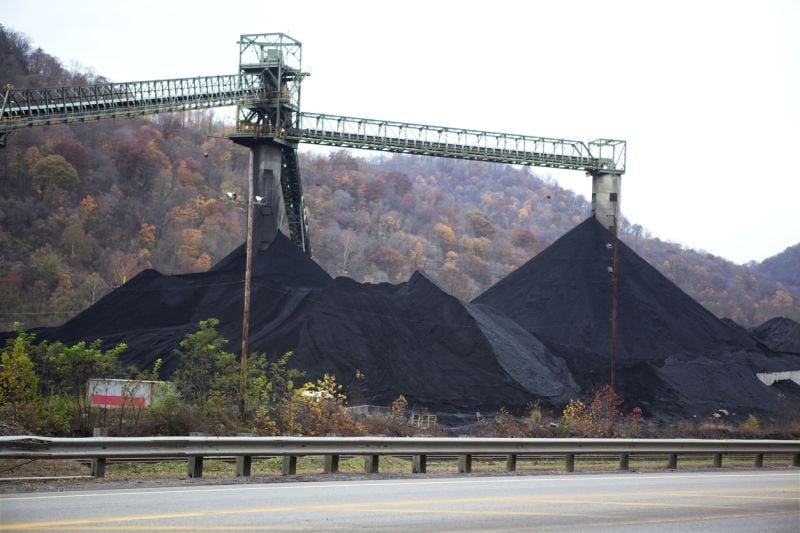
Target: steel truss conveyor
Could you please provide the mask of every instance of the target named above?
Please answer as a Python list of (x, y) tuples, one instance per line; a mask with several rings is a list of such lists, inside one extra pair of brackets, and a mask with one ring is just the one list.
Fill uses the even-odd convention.
[(77, 123), (102, 119), (125, 118), (134, 116), (206, 108), (243, 105), (259, 102), (273, 97), (251, 77), (239, 75), (224, 75), (203, 77), (131, 82), (16, 90), (7, 88), (4, 92), (0, 114), (0, 144), (5, 144), (8, 134), (19, 129), (36, 126)]
[[(261, 131), (263, 135), (314, 144), (494, 162), (619, 174), (625, 173), (625, 141), (600, 139), (589, 142), (484, 131), (323, 114), (300, 112), (295, 115), (295, 126), (276, 131)], [(19, 90), (9, 89), (4, 92), (0, 120), (0, 144), (5, 144), (9, 133), (28, 127), (86, 122), (95, 120), (227, 106), (247, 106), (279, 99), (277, 91), (267, 91), (254, 78), (244, 75), (229, 75), (177, 79)]]
[(237, 106), (237, 124), (228, 138), (251, 149), (251, 198), (257, 196), (268, 199), (270, 205), (260, 204), (255, 223), (256, 240), (261, 251), (268, 247), (285, 212), (291, 240), (310, 254), (307, 223), (296, 151), (297, 145), (303, 143), (462, 159), (585, 171), (593, 177), (592, 209), (599, 221), (615, 220), (619, 210), (619, 179), (626, 169), (626, 142), (621, 140), (600, 139), (589, 142), (312, 113), (300, 112), (300, 87), (307, 73), (303, 72), (301, 43), (283, 33), (242, 35), (239, 43), (240, 59), (239, 74), (175, 79), (44, 88), (17, 89), (8, 85), (0, 95), (0, 147), (5, 146), (10, 134), (24, 128), (217, 107)]

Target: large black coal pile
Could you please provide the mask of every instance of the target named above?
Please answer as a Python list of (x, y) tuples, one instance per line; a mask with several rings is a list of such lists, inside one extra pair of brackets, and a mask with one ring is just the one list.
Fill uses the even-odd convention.
[[(618, 334), (617, 369), (620, 392), (630, 403), (643, 406), (649, 414), (661, 416), (688, 416), (707, 413), (722, 408), (744, 412), (778, 411), (785, 408), (786, 403), (800, 398), (785, 399), (759, 381), (755, 372), (800, 369), (800, 361), (767, 350), (745, 331), (732, 327), (718, 319), (666, 278), (623, 243), (619, 241), (617, 270), (618, 280)], [(525, 329), (544, 341), (553, 352), (565, 358), (578, 385), (586, 392), (608, 381), (610, 352), (612, 233), (591, 217), (576, 227), (548, 248), (475, 299), (474, 303), (492, 307), (515, 320)]]
[[(569, 347), (575, 347), (608, 355), (610, 347), (611, 290), (612, 234), (593, 218), (588, 218), (545, 250), (482, 294), (473, 302), (490, 305), (512, 317), (521, 325), (541, 338)], [(677, 352), (701, 352), (723, 346), (734, 348), (749, 348), (755, 344), (749, 336), (733, 329), (718, 319), (660, 273), (620, 240), (618, 255), (618, 359), (636, 361), (654, 359)]]
[[(274, 356), (293, 349), (292, 365), (307, 371), (309, 379), (330, 372), (352, 392), (357, 368), (366, 375), (362, 393), (365, 401), (387, 405), (401, 393), (414, 405), (453, 411), (493, 410), (500, 406), (521, 407), (535, 400), (559, 406), (578, 393), (564, 361), (550, 353), (537, 338), (491, 308), (463, 303), (443, 291), (425, 276), (416, 272), (408, 282), (399, 285), (361, 284), (345, 277), (333, 280), (282, 234), (269, 250), (254, 260), (251, 299), (250, 349)], [(196, 330), (198, 321), (211, 317), (220, 319), (219, 331), (229, 340), (228, 350), (238, 352), (241, 336), (244, 253), (241, 247), (203, 274), (165, 276), (151, 270), (141, 274), (59, 328), (39, 332), (41, 337), (71, 342), (99, 337), (107, 345), (122, 341), (129, 345), (123, 363), (145, 367), (158, 357), (164, 358), (164, 372), (171, 373), (177, 363), (171, 352), (186, 333)]]
[[(146, 368), (160, 357), (164, 360), (164, 371), (169, 375), (177, 364), (171, 353), (185, 334), (196, 330), (199, 321), (212, 317), (220, 319), (224, 333), (229, 334), (238, 327), (237, 339), (241, 340), (241, 325), (245, 255), (244, 246), (240, 246), (207, 272), (183, 275), (164, 275), (154, 270), (145, 270), (60, 327), (36, 331), (40, 338), (72, 343), (81, 340), (101, 339), (105, 347), (124, 341), (129, 347), (123, 355), (123, 364)], [(283, 295), (288, 287), (319, 288), (331, 283), (332, 279), (322, 268), (307, 258), (282, 234), (271, 249), (272, 254), (255, 256), (252, 266), (252, 298), (256, 301), (276, 301), (275, 294)], [(229, 351), (237, 351), (235, 343), (228, 345)]]

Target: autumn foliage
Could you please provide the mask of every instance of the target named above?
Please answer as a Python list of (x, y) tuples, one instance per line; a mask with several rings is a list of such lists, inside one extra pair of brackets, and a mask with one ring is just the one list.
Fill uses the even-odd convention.
[[(78, 125), (27, 129), (15, 133), (0, 154), (0, 330), (10, 330), (14, 321), (23, 319), (30, 327), (60, 324), (143, 270), (152, 267), (166, 274), (204, 271), (244, 240), (245, 203), (227, 201), (225, 191), (245, 192), (249, 152), (224, 138), (224, 126), (210, 110)], [(313, 256), (330, 273), (373, 283), (405, 281), (417, 268), (460, 299), (470, 300), (541, 251), (591, 213), (586, 200), (525, 168), (418, 156), (356, 157), (348, 151), (300, 153), (300, 169), (309, 216)], [(777, 314), (800, 320), (800, 287), (790, 263), (774, 261), (764, 267), (740, 265), (652, 238), (643, 227), (622, 220), (622, 237), (633, 249), (718, 316), (728, 316), (744, 325), (755, 325)], [(32, 46), (25, 37), (0, 26), (0, 84), (27, 87), (103, 82), (102, 76), (65, 68), (57, 59)]]

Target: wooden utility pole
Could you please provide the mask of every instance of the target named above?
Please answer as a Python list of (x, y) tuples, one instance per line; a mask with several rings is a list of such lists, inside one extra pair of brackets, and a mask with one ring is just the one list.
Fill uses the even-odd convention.
[(251, 270), (252, 257), (253, 209), (253, 155), (251, 150), (250, 157), (248, 179), (247, 212), (246, 255), (244, 295), (242, 333), (242, 340), (240, 364), (239, 414), (242, 421), (245, 418), (247, 379), (248, 341), (250, 314)]
[(616, 393), (616, 363), (617, 341), (617, 315), (618, 293), (618, 228), (617, 217), (614, 215), (613, 234), (614, 238), (613, 242), (612, 273), (612, 291), (611, 300), (612, 304), (611, 311), (611, 342), (610, 365), (610, 386), (613, 392)]

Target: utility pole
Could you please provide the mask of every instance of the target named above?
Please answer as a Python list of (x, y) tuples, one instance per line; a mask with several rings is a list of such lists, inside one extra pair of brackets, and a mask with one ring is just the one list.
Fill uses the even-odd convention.
[(245, 416), (247, 381), (248, 341), (250, 315), (251, 271), (252, 256), (253, 210), (253, 154), (251, 151), (249, 163), (247, 205), (246, 261), (245, 271), (244, 298), (242, 328), (242, 342), (240, 362), (239, 414), (241, 419), (244, 420)]
[(617, 215), (613, 215), (613, 224), (612, 228), (614, 238), (613, 242), (612, 273), (611, 318), (611, 342), (610, 365), (610, 386), (612, 391), (616, 393), (616, 363), (617, 341), (617, 315), (618, 293), (618, 232)]

